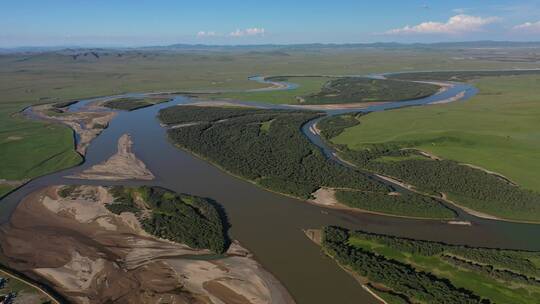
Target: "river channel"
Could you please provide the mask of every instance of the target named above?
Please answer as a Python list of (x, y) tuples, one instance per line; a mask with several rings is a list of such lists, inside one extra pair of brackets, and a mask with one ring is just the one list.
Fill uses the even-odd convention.
[[(231, 224), (230, 236), (238, 240), (253, 253), (258, 261), (284, 284), (298, 303), (318, 304), (337, 303), (378, 303), (375, 299), (361, 288), (353, 278), (337, 266), (335, 262), (322, 254), (320, 249), (305, 236), (302, 229), (317, 228), (326, 225), (338, 225), (372, 232), (478, 246), (539, 250), (540, 225), (522, 224), (482, 219), (462, 214), (460, 220), (471, 221), (471, 226), (453, 225), (437, 220), (416, 220), (324, 208), (264, 190), (246, 181), (236, 178), (174, 146), (167, 140), (166, 131), (159, 123), (157, 116), (159, 110), (170, 106), (193, 102), (189, 97), (178, 95), (168, 102), (130, 112), (120, 112), (103, 133), (93, 140), (87, 151), (85, 162), (79, 166), (32, 180), (3, 199), (0, 205), (0, 218), (4, 223), (22, 198), (31, 192), (48, 185), (59, 184), (98, 184), (103, 185), (120, 184), (137, 185), (148, 184), (160, 186), (179, 192), (213, 198), (225, 208)], [(78, 180), (64, 178), (105, 160), (116, 152), (118, 138), (125, 133), (131, 134), (134, 143), (133, 150), (157, 178), (149, 182), (130, 181), (126, 182), (113, 182)], [(461, 102), (475, 94), (477, 89), (464, 84), (457, 84), (446, 91), (426, 98), (369, 107), (361, 111), (377, 111), (406, 106), (416, 106), (447, 99), (461, 92), (465, 92)], [(322, 148), (326, 155), (332, 158), (332, 150), (323, 143), (319, 137), (309, 131), (309, 126), (317, 121), (311, 121), (301, 129), (312, 142)], [(348, 112), (357, 112), (361, 109), (341, 109), (326, 111), (330, 115)], [(89, 101), (81, 102), (70, 111), (80, 110)], [(288, 107), (257, 104), (262, 107), (279, 108)]]

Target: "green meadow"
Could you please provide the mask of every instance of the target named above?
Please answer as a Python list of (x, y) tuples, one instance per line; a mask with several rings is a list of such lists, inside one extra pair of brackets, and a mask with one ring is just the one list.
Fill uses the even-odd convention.
[(290, 90), (276, 91), (262, 91), (240, 92), (216, 94), (212, 95), (212, 99), (229, 99), (247, 101), (253, 101), (276, 104), (298, 104), (301, 97), (307, 95), (317, 93), (326, 82), (333, 78), (327, 77), (290, 77), (287, 81), (297, 84), (298, 88)]
[(422, 107), (416, 107), (373, 113), (361, 117), (359, 125), (347, 129), (331, 141), (337, 144), (343, 144), (354, 150), (360, 150), (372, 144), (396, 144), (402, 147), (415, 148), (432, 153), (440, 157), (478, 166), (501, 174), (525, 188), (540, 191), (540, 119), (540, 76), (484, 77), (473, 82), (479, 88), (480, 93), (468, 101)]
[[(266, 85), (247, 80), (251, 75), (339, 75), (454, 68), (471, 69), (520, 67), (525, 68), (535, 65), (528, 62), (506, 62), (485, 58), (463, 59), (462, 50), (426, 50), (404, 49), (398, 51), (389, 49), (359, 49), (341, 50), (325, 49), (301, 50), (287, 49), (277, 55), (273, 52), (223, 51), (177, 51), (167, 52), (134, 50), (130, 51), (100, 50), (97, 57), (83, 50), (76, 54), (72, 51), (51, 52), (31, 54), (0, 54), (0, 155), (2, 162), (0, 169), (0, 179), (19, 180), (31, 178), (77, 164), (82, 160), (74, 151), (73, 137), (68, 127), (29, 120), (15, 114), (27, 106), (34, 104), (63, 102), (98, 96), (105, 96), (130, 92), (211, 90), (232, 89), (237, 90), (261, 88)], [(321, 80), (310, 79), (302, 81), (300, 90), (308, 91), (320, 86)], [(266, 96), (274, 102), (287, 102), (285, 97)], [(8, 188), (1, 183), (0, 194)], [(291, 96), (299, 94), (290, 92)]]

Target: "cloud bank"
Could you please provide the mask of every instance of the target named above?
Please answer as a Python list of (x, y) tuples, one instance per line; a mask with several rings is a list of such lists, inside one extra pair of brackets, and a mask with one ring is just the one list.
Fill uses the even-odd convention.
[(538, 22), (528, 22), (518, 25), (514, 26), (513, 29), (516, 30), (524, 31), (529, 32), (540, 33), (540, 21), (536, 21)]
[(263, 28), (259, 28), (253, 27), (255, 28), (248, 28), (243, 30), (237, 29), (237, 30), (230, 33), (229, 36), (235, 37), (250, 36), (263, 36), (265, 33), (265, 29)]
[(218, 37), (242, 37), (249, 36), (253, 37), (258, 36), (264, 36), (266, 32), (264, 28), (252, 27), (254, 28), (238, 29), (234, 30), (236, 31), (231, 32), (228, 34), (223, 34), (218, 32), (212, 31), (200, 31), (196, 33), (197, 38)]
[(216, 36), (216, 33), (213, 31), (200, 31), (197, 33), (197, 37), (209, 37)]
[(482, 31), (486, 25), (491, 24), (499, 20), (497, 17), (485, 17), (487, 18), (462, 14), (459, 14), (449, 18), (447, 22), (432, 22), (434, 21), (423, 22), (417, 25), (411, 26), (408, 25), (402, 28), (392, 29), (386, 32), (386, 34), (394, 35), (407, 34), (460, 34), (470, 32), (475, 32)]

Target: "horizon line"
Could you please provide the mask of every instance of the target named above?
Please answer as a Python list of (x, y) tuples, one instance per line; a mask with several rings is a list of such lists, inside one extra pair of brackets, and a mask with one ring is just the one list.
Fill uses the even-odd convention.
[(540, 40), (535, 41), (533, 40), (464, 40), (462, 41), (449, 41), (427, 42), (405, 42), (389, 41), (385, 42), (381, 41), (375, 42), (344, 42), (340, 43), (328, 42), (291, 43), (265, 43), (243, 44), (217, 44), (195, 43), (185, 43), (159, 44), (137, 45), (118, 45), (98, 44), (94, 45), (90, 44), (77, 44), (71, 45), (67, 44), (49, 45), (24, 45), (4, 47), (0, 47), (0, 49), (6, 50), (21, 49), (38, 49), (55, 48), (59, 49), (80, 48), (103, 48), (107, 49), (122, 48), (132, 49), (143, 48), (162, 48), (178, 46), (195, 47), (244, 47), (285, 46), (308, 46), (312, 45), (329, 46), (350, 46), (361, 45), (365, 46), (381, 44), (384, 45), (401, 45), (405, 46), (410, 45), (430, 45), (453, 44), (466, 44), (483, 43), (502, 44), (506, 43), (511, 44), (540, 44)]

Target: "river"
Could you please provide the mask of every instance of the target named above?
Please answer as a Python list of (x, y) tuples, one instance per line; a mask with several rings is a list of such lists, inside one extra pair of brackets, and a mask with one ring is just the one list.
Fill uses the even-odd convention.
[[(452, 225), (436, 220), (416, 220), (329, 209), (266, 191), (246, 181), (234, 177), (174, 146), (167, 139), (165, 129), (160, 126), (157, 116), (159, 110), (173, 105), (189, 103), (193, 100), (183, 96), (175, 96), (172, 101), (130, 112), (120, 112), (105, 131), (92, 142), (88, 149), (85, 162), (79, 166), (32, 180), (3, 199), (0, 208), (1, 220), (5, 222), (20, 200), (29, 193), (46, 185), (59, 184), (99, 184), (103, 185), (120, 184), (138, 185), (149, 184), (164, 187), (176, 191), (215, 199), (225, 208), (232, 226), (230, 231), (231, 237), (238, 240), (253, 253), (258, 261), (284, 284), (298, 303), (320, 304), (333, 303), (378, 303), (375, 299), (361, 288), (354, 279), (338, 267), (334, 261), (322, 254), (320, 248), (311, 242), (301, 230), (307, 228), (319, 228), (325, 225), (338, 225), (372, 232), (478, 246), (513, 248), (517, 249), (540, 250), (540, 242), (534, 241), (540, 233), (540, 225), (521, 224), (481, 219), (464, 214), (459, 216), (471, 222), (471, 226)], [(152, 181), (107, 182), (65, 179), (64, 176), (73, 174), (105, 160), (116, 152), (117, 139), (124, 133), (130, 133), (134, 142), (133, 151), (157, 177)], [(448, 98), (462, 91), (467, 91), (465, 99), (477, 93), (473, 87), (460, 84), (445, 92), (422, 99), (370, 107), (362, 111), (378, 111), (396, 107), (420, 105)], [(306, 130), (309, 124), (303, 127), (303, 132), (329, 156), (333, 153), (317, 136)], [(90, 101), (82, 102), (69, 110), (75, 111)], [(327, 111), (331, 115), (341, 113), (345, 110)], [(349, 109), (345, 111), (360, 111), (357, 109)]]

